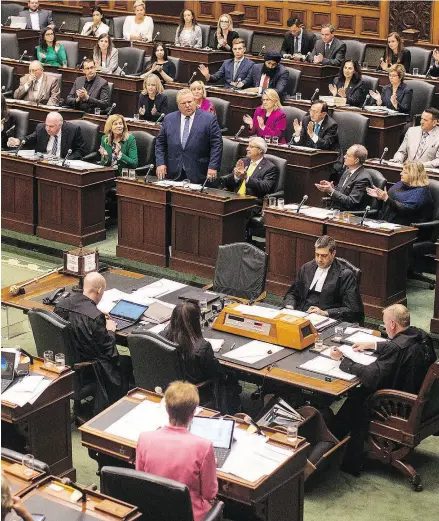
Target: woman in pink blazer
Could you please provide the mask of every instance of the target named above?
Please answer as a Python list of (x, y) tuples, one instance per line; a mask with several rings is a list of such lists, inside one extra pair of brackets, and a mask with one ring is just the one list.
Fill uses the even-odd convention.
[(192, 502), (194, 521), (201, 521), (210, 509), (218, 491), (218, 484), (216, 474), (216, 463), (212, 443), (208, 440), (195, 435), (188, 431), (188, 427), (192, 421), (196, 408), (199, 404), (199, 397), (197, 388), (192, 384), (185, 382), (173, 382), (168, 388), (165, 394), (166, 407), (169, 417), (169, 425), (155, 431), (142, 433), (139, 438), (136, 454), (136, 469), (163, 477), (175, 480), (188, 486)]
[(276, 90), (272, 89), (266, 89), (262, 95), (262, 106), (256, 109), (253, 118), (246, 114), (243, 118), (244, 123), (249, 126), (249, 135), (255, 134), (259, 137), (270, 137), (277, 136), (279, 139), (279, 143), (286, 143), (285, 137), (286, 121), (286, 114), (282, 111), (280, 99)]

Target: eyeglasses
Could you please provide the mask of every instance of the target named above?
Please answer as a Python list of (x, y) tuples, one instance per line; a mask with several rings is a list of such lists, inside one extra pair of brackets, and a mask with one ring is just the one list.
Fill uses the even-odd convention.
[(229, 21), (227, 19), (225, 20), (220, 20), (220, 23), (227, 23), (228, 25)]

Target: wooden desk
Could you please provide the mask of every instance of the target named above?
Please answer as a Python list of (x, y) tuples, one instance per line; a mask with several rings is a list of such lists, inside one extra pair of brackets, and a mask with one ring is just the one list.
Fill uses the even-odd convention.
[[(439, 284), (437, 281), (435, 285), (434, 311), (434, 314), (431, 320), (430, 325), (430, 331), (433, 333), (439, 334)], [(439, 281), (439, 241), (436, 245), (435, 261), (436, 263), (436, 280)]]
[(13, 496), (17, 495), (34, 486), (34, 484), (42, 478), (46, 474), (41, 471), (33, 470), (33, 474), (31, 476), (27, 476), (22, 473), (20, 474), (16, 473), (17, 465), (21, 466), (21, 462), (12, 459), (8, 459), (6, 456), (2, 455), (1, 462), (2, 471), (6, 476), (12, 491)]
[[(366, 167), (372, 168), (378, 170), (385, 177), (387, 181), (387, 185), (390, 186), (400, 181), (402, 168), (400, 165), (396, 165), (388, 161), (384, 161), (380, 164), (378, 161), (374, 161), (368, 160), (365, 164)], [(439, 169), (433, 169), (425, 168), (428, 178), (432, 179), (439, 180)]]
[[(116, 255), (124, 258), (165, 267), (168, 265), (171, 222), (170, 187), (161, 187), (151, 183), (145, 184), (143, 178), (136, 181), (118, 178), (116, 182), (118, 202), (118, 243), (116, 247)], [(156, 177), (151, 177), (150, 181), (156, 181)]]
[(105, 239), (105, 184), (115, 178), (115, 172), (113, 168), (104, 168), (89, 170), (75, 170), (71, 168), (42, 162), (37, 164), (35, 176), (37, 180), (38, 196), (38, 223), (36, 229), (36, 235), (43, 238), (77, 246), (90, 244)]
[(30, 367), (31, 373), (41, 375), (52, 380), (51, 384), (32, 405), (28, 403), (22, 407), (5, 401), (1, 401), (2, 437), (2, 446), (24, 453), (31, 453), (36, 458), (48, 464), (52, 472), (75, 479), (76, 471), (72, 465), (72, 458), (70, 404), (70, 398), (73, 393), (73, 372), (68, 368), (59, 375), (44, 368), (43, 360), (34, 357), (34, 362)]
[[(157, 136), (160, 130), (160, 124), (156, 125), (150, 122), (146, 121), (135, 121), (131, 120), (127, 121), (127, 125), (130, 132), (133, 131), (143, 131), (153, 135)], [(99, 131), (104, 134), (104, 129), (107, 118), (107, 116), (102, 115), (98, 116), (93, 114), (84, 114), (84, 119), (96, 124), (99, 125)]]
[[(290, 212), (270, 208), (265, 210), (266, 246), (269, 257), (269, 264), (266, 289), (280, 295), (284, 295), (296, 277), (298, 271), (302, 265), (314, 258), (314, 243), (319, 236), (329, 235), (335, 239), (337, 244), (337, 255), (346, 259), (362, 270), (362, 275), (360, 288), (367, 316), (382, 319), (382, 309), (392, 304), (397, 303), (406, 304), (406, 275), (408, 264), (408, 254), (417, 233), (416, 228), (404, 227), (395, 231), (377, 230), (346, 223), (312, 218)], [(285, 252), (291, 252), (291, 255), (286, 255)]]
[(170, 268), (213, 279), (218, 246), (245, 240), (246, 216), (249, 209), (255, 207), (255, 197), (242, 196), (229, 192), (209, 188), (203, 193), (188, 190), (180, 188), (173, 188), (171, 192), (172, 220), (172, 251), (170, 259)]
[(8, 108), (18, 109), (29, 113), (29, 125), (28, 134), (31, 134), (39, 123), (45, 122), (47, 115), (55, 110), (61, 114), (64, 120), (69, 121), (83, 118), (84, 112), (74, 109), (57, 107), (56, 109), (47, 107), (46, 105), (38, 105), (30, 103), (24, 103), (17, 101), (15, 102), (8, 102)]
[(10, 34), (16, 34), (17, 36), (20, 55), (27, 49), (27, 56), (30, 57), (32, 56), (35, 48), (39, 43), (40, 36), (40, 32), (32, 29), (24, 29), (12, 28), (8, 26), (3, 25), (1, 29), (3, 33)]
[[(306, 463), (306, 457), (309, 447), (308, 443), (303, 443), (294, 452), (288, 460), (272, 474), (252, 483), (225, 473), (220, 470), (217, 471), (219, 489), (218, 496), (227, 502), (238, 502), (242, 508), (248, 509), (260, 519), (268, 521), (283, 521), (287, 519), (293, 521), (299, 521), (303, 519), (303, 503), (304, 499), (303, 484), (303, 473)], [(82, 444), (98, 455), (97, 459), (100, 466), (101, 456), (109, 456), (122, 461), (128, 466), (134, 466), (135, 462), (137, 442), (107, 434), (105, 429), (122, 417), (130, 410), (145, 399), (157, 402), (162, 398), (150, 392), (136, 389), (91, 420), (80, 427)], [(270, 429), (262, 429), (269, 438), (268, 443), (284, 448), (291, 448), (284, 435)], [(215, 411), (204, 408), (200, 415), (213, 417), (219, 414)], [(237, 420), (237, 428), (247, 428), (241, 421)], [(139, 399), (136, 395), (144, 395)]]

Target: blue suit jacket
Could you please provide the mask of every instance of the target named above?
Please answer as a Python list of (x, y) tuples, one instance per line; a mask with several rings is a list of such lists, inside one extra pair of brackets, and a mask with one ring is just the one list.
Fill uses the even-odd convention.
[(221, 133), (216, 116), (208, 112), (197, 109), (194, 118), (190, 133), (184, 149), (182, 148), (180, 135), (181, 119), (180, 111), (172, 112), (164, 118), (159, 134), (155, 140), (156, 166), (167, 165), (167, 178), (174, 179), (180, 175), (183, 167), (189, 180), (194, 183), (203, 183), (206, 178), (208, 169), (220, 170), (223, 145)]
[(243, 83), (249, 83), (253, 67), (255, 63), (247, 58), (244, 58), (240, 64), (237, 71), (236, 78), (233, 77), (234, 65), (234, 59), (224, 61), (219, 71), (212, 75), (210, 75), (209, 81), (216, 82), (223, 79), (225, 83), (225, 88), (231, 88), (231, 82), (236, 81), (239, 77)]

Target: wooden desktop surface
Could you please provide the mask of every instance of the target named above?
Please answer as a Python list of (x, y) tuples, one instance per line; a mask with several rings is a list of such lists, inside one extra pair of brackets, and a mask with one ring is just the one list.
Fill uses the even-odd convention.
[(5, 475), (8, 481), (14, 496), (18, 495), (31, 487), (45, 475), (45, 472), (34, 470), (32, 476), (27, 476), (20, 472), (21, 463), (8, 458), (2, 454), (1, 463), (2, 471)]

